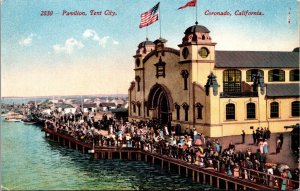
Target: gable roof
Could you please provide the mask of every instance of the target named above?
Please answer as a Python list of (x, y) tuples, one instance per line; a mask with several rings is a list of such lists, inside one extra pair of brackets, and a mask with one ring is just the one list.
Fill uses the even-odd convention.
[(215, 67), (220, 68), (299, 68), (299, 52), (283, 52), (261, 51), (216, 51), (216, 61)]
[(83, 108), (88, 108), (97, 107), (97, 104), (95, 103), (83, 103)]
[(100, 107), (114, 107), (117, 105), (114, 103), (100, 103)]
[(266, 96), (269, 97), (299, 97), (299, 83), (289, 83), (285, 84), (266, 84)]

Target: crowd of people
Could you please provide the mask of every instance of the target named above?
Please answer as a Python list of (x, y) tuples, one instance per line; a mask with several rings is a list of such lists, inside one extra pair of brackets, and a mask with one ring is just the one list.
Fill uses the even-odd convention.
[[(52, 128), (56, 131), (71, 136), (76, 139), (95, 146), (109, 146), (130, 147), (139, 148), (149, 152), (153, 152), (180, 160), (196, 165), (200, 167), (210, 169), (233, 177), (247, 179), (262, 184), (267, 184), (273, 187), (275, 186), (283, 190), (287, 188), (299, 188), (299, 169), (291, 170), (286, 166), (268, 163), (266, 161), (269, 152), (267, 140), (271, 137), (271, 133), (269, 129), (263, 128), (253, 131), (253, 141), (257, 146), (257, 150), (253, 153), (250, 148), (245, 151), (237, 150), (235, 144), (231, 142), (229, 145), (222, 145), (219, 140), (208, 137), (194, 129), (186, 129), (182, 134), (180, 125), (173, 126), (169, 125), (161, 125), (160, 121), (154, 119), (146, 121), (136, 121), (116, 120), (103, 116), (102, 120), (94, 121), (93, 113), (83, 116), (78, 115), (62, 114), (61, 112), (55, 111), (48, 116), (46, 122), (46, 128)], [(283, 138), (281, 134), (277, 140), (279, 140), (278, 144), (282, 149)], [(245, 143), (245, 132), (242, 132), (242, 143)], [(276, 178), (268, 175), (274, 175), (281, 176), (283, 179)]]

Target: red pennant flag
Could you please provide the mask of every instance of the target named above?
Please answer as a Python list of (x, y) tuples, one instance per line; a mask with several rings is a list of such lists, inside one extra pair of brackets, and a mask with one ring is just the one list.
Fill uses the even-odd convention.
[(188, 7), (195, 7), (197, 2), (197, 0), (192, 0), (190, 1), (183, 6), (179, 7), (178, 10), (181, 9)]

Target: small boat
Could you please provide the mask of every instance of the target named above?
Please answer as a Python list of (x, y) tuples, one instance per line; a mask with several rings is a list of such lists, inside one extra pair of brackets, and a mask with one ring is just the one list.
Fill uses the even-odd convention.
[(6, 117), (4, 120), (8, 122), (19, 122), (22, 120), (20, 119), (14, 118), (10, 118)]
[(29, 125), (36, 124), (38, 122), (32, 121), (22, 121), (24, 124)]

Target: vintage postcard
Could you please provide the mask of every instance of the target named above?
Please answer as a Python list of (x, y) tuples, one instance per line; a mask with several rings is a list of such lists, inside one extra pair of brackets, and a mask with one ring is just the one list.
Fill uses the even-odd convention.
[(119, 0), (1, 0), (1, 186), (1, 190), (210, 190), (290, 190), (299, 188), (299, 121), (300, 117), (299, 76), (299, 0)]

